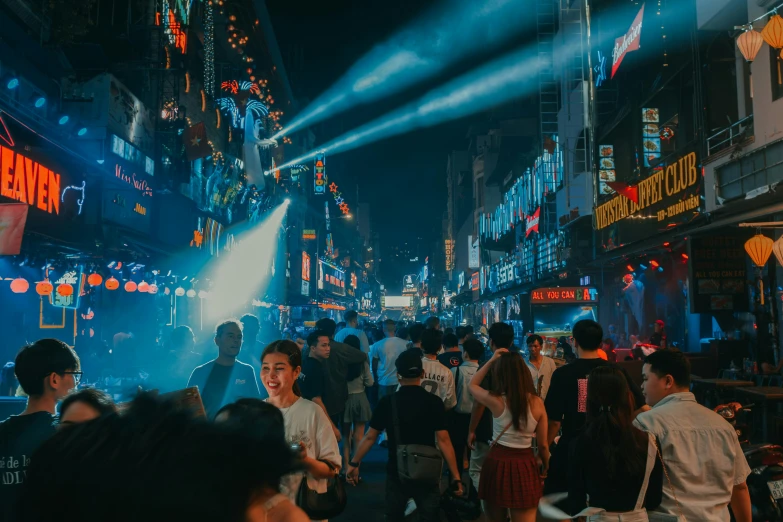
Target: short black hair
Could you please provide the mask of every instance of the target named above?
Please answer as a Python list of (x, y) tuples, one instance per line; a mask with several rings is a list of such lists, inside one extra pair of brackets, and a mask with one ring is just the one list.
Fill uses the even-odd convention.
[(448, 327), (444, 329), (444, 334), (454, 334), (454, 329), (450, 327)]
[(607, 345), (609, 346), (610, 350), (613, 350), (615, 347), (614, 341), (610, 338), (605, 338), (604, 340), (603, 338), (602, 344)]
[(432, 329), (438, 329), (440, 324), (440, 319), (436, 316), (431, 316), (426, 319), (425, 324), (427, 328)]
[(585, 319), (575, 323), (572, 330), (574, 339), (580, 348), (587, 351), (594, 351), (599, 348), (603, 339), (603, 329), (596, 321)]
[(226, 328), (230, 325), (235, 325), (240, 331), (244, 331), (244, 324), (240, 321), (236, 319), (228, 319), (223, 321), (216, 326), (215, 333), (215, 337), (220, 337), (223, 333)]
[(469, 356), (471, 360), (479, 360), (483, 355), (485, 351), (485, 347), (479, 340), (475, 339), (467, 339), (463, 344), (463, 351)]
[(690, 384), (691, 368), (690, 363), (686, 356), (678, 350), (674, 349), (659, 349), (649, 355), (645, 358), (644, 363), (650, 365), (650, 370), (660, 378), (671, 375), (677, 386), (683, 388), (689, 388)]
[(464, 326), (458, 326), (456, 329), (456, 333), (457, 337), (461, 340), (465, 338), (469, 333), (466, 327)]
[(343, 339), (343, 343), (357, 349), (361, 350), (361, 343), (359, 338), (355, 335), (348, 335)]
[(334, 336), (336, 329), (336, 325), (335, 321), (329, 318), (322, 318), (316, 322), (315, 326), (317, 330), (321, 330), (325, 331), (327, 336), (331, 338)]
[(426, 329), (421, 336), (421, 347), (425, 354), (433, 355), (438, 353), (442, 347), (443, 343), (443, 335), (440, 330), (432, 329)]
[(466, 325), (465, 328), (467, 329), (467, 333), (469, 334), (473, 334), (475, 330), (474, 329), (473, 325)]
[(117, 408), (111, 397), (106, 393), (101, 390), (94, 388), (87, 388), (68, 395), (62, 402), (59, 409), (61, 419), (69, 407), (78, 402), (85, 403), (94, 409), (102, 416), (117, 412)]
[(514, 340), (514, 331), (511, 325), (501, 322), (496, 322), (489, 327), (488, 334), (489, 338), (494, 344), (495, 348), (503, 348), (510, 349)]
[[(232, 423), (208, 423), (171, 403), (143, 394), (135, 399), (123, 415), (110, 415), (60, 431), (40, 446), (27, 471), (25, 482), (20, 489), (14, 520), (18, 522), (38, 522), (48, 520), (63, 522), (129, 522), (141, 520), (159, 521), (170, 520), (244, 522), (251, 502), (260, 491), (266, 489), (278, 491), (281, 477), (299, 469), (295, 456), (279, 432), (239, 429)], [(63, 506), (90, 506), (86, 509), (63, 509)], [(47, 502), (40, 502), (42, 491), (47, 493)], [(62, 470), (79, 470), (63, 474)]]
[(318, 338), (325, 337), (329, 338), (328, 333), (322, 330), (316, 329), (309, 334), (307, 338), (307, 345), (310, 347), (316, 346), (318, 343)]
[(422, 339), (422, 335), (427, 328), (424, 324), (420, 323), (416, 323), (411, 326), (408, 330), (411, 342), (416, 343), (420, 342)]
[(250, 313), (247, 313), (241, 316), (240, 321), (244, 326), (248, 326), (249, 323), (253, 323), (256, 327), (260, 328), (260, 322), (259, 318), (255, 315)]
[(527, 345), (530, 345), (537, 341), (543, 348), (544, 341), (542, 337), (540, 335), (536, 334), (532, 334), (527, 337), (526, 342)]
[(44, 379), (54, 373), (62, 375), (67, 371), (78, 371), (80, 366), (79, 358), (72, 348), (65, 343), (57, 339), (48, 338), (39, 340), (22, 348), (15, 358), (15, 374), (23, 390), (29, 396), (36, 397), (44, 394)]
[(169, 336), (169, 345), (171, 349), (178, 349), (184, 344), (187, 339), (194, 339), (194, 332), (189, 326), (185, 325), (180, 325), (172, 330)]
[(451, 348), (459, 346), (459, 339), (453, 333), (443, 334), (442, 343), (445, 348)]
[(348, 311), (344, 314), (344, 318), (346, 322), (350, 322), (356, 319), (358, 319), (358, 313), (353, 310), (349, 310), (351, 311)]

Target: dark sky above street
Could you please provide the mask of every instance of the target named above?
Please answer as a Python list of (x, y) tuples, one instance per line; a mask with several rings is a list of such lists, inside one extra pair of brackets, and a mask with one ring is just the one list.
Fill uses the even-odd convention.
[[(355, 206), (355, 182), (359, 184), (360, 200), (371, 202), (374, 227), (389, 245), (395, 236), (408, 241), (418, 234), (434, 239), (440, 234), (442, 214), (446, 204), (445, 168), (447, 151), (464, 146), (467, 124), (464, 120), (419, 131), (415, 131), (327, 158), (329, 178), (340, 185), (351, 206)], [(433, 4), (433, 0), (400, 0), (394, 3), (383, 0), (335, 0), (328, 2), (308, 0), (266, 0), (295, 94), (300, 102), (314, 99), (336, 81), (351, 65), (376, 44), (382, 42)], [(425, 85), (383, 102), (357, 108), (313, 129), (319, 143), (323, 143), (361, 124), (369, 121), (423, 94), (429, 86)]]

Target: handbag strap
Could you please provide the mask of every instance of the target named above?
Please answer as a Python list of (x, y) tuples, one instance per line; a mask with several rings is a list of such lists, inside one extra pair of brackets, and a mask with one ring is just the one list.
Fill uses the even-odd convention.
[(490, 448), (494, 447), (498, 442), (499, 440), (508, 429), (512, 426), (512, 422), (509, 422), (496, 438), (494, 439), (490, 445)]
[(676, 495), (676, 491), (673, 486), (668, 473), (666, 465), (663, 459), (657, 439), (655, 437), (655, 443), (656, 451), (662, 465), (662, 468), (668, 484), (670, 490), (674, 498), (678, 513), (682, 522), (686, 519), (682, 513), (681, 507), (679, 503)]

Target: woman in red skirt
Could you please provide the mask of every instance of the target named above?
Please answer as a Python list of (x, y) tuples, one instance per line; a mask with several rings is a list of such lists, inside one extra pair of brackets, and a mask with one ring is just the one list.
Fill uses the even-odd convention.
[[(548, 421), (543, 401), (536, 395), (531, 375), (522, 357), (502, 348), (495, 351), (491, 360), (480, 369), (471, 380), (469, 388), (476, 400), (491, 411), (493, 418), (493, 439), (490, 450), (483, 465), (479, 485), (479, 497), (483, 502), (485, 512), (490, 522), (504, 522), (509, 512), (512, 522), (535, 522), (538, 503), (542, 495), (542, 482), (549, 464), (549, 451), (546, 444)], [(537, 439), (540, 457), (543, 463), (543, 474), (539, 469), (532, 445), (533, 436)], [(491, 371), (492, 391), (487, 391), (480, 385)]]

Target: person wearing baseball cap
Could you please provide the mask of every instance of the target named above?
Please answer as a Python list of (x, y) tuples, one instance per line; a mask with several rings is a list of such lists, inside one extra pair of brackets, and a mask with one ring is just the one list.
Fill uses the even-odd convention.
[[(453, 477), (459, 477), (454, 450), (447, 431), (446, 412), (442, 399), (422, 388), (421, 382), (424, 371), (420, 349), (407, 349), (396, 358), (395, 365), (400, 387), (395, 393), (381, 398), (373, 414), (369, 429), (362, 440), (346, 471), (348, 482), (355, 485), (361, 461), (385, 429), (388, 434), (388, 452), (386, 495), (386, 520), (403, 520), (407, 502), (411, 498), (415, 501), (421, 522), (435, 522), (439, 520), (440, 494), (438, 485), (413, 487), (400, 481), (398, 474), (396, 453), (398, 444), (419, 444), (439, 448)], [(456, 479), (451, 485), (456, 494), (463, 495), (463, 485)], [(399, 441), (395, 432), (395, 410), (398, 423)]]

